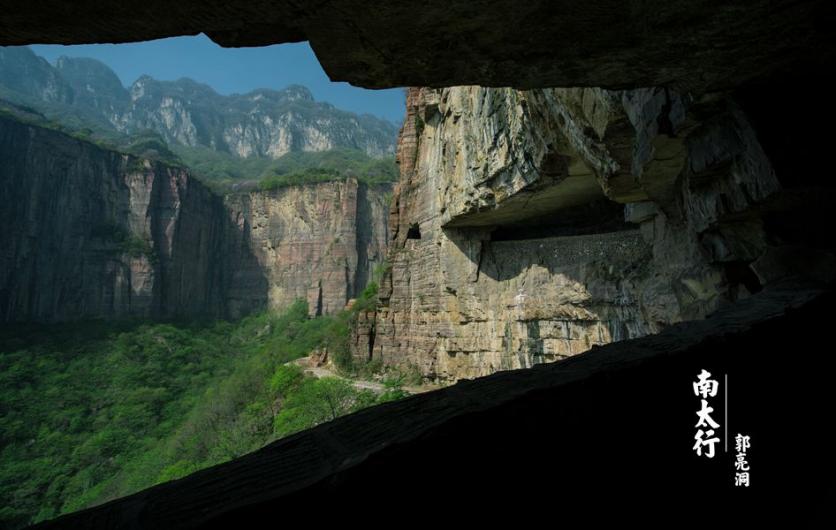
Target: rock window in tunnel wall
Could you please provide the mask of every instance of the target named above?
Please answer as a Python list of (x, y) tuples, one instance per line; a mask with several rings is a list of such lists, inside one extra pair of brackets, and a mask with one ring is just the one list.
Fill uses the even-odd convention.
[(414, 223), (410, 225), (407, 234), (407, 239), (421, 239), (421, 234), (420, 229), (418, 223)]

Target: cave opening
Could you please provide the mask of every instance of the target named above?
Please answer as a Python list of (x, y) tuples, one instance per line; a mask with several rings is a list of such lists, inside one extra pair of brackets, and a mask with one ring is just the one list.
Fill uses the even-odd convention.
[(421, 233), (420, 228), (418, 223), (414, 223), (410, 225), (407, 234), (407, 239), (417, 239), (415, 240), (421, 239)]

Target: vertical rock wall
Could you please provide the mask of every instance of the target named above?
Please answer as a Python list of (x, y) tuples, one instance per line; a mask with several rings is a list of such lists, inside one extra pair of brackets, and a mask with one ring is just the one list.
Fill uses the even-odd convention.
[(312, 312), (331, 313), (339, 310), (364, 287), (375, 261), (380, 261), (386, 241), (385, 215), (387, 187), (369, 188), (353, 180), (288, 188), (221, 198), (189, 175), (188, 171), (110, 151), (58, 132), (0, 117), (0, 189), (2, 193), (0, 249), (0, 321), (141, 317), (162, 318), (199, 316), (236, 317), (267, 306), (280, 309), (299, 297), (312, 300)]
[(384, 260), (387, 237), (386, 218), (390, 185), (370, 187), (353, 179), (341, 182), (289, 187), (267, 192), (255, 192), (227, 196), (225, 201), (231, 223), (248, 244), (254, 261), (248, 265), (234, 267), (233, 276), (250, 275), (253, 267), (264, 272), (267, 285), (266, 300), (271, 309), (285, 307), (297, 298), (306, 298), (312, 315), (336, 313), (344, 308), (349, 299), (356, 297), (369, 280), (375, 265)]
[(448, 89), (410, 89), (398, 150), (402, 179), (396, 188), (390, 220), (390, 270), (383, 282), (378, 310), (359, 319), (354, 353), (358, 359), (380, 358), (387, 364), (417, 365), (427, 377), (449, 381), (561, 358), (604, 343), (653, 333), (674, 322), (701, 317), (762, 287), (753, 263), (768, 251), (768, 242), (757, 209), (777, 194), (781, 186), (744, 115), (724, 96), (694, 100), (664, 89), (609, 91), (598, 89), (558, 89), (523, 91), (458, 86)]

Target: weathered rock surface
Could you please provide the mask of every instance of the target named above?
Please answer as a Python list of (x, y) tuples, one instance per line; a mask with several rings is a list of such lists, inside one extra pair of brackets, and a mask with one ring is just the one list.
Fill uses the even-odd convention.
[(380, 261), (386, 240), (386, 187), (370, 188), (353, 180), (287, 188), (275, 191), (223, 197), (216, 195), (184, 170), (110, 151), (54, 131), (0, 116), (0, 187), (4, 201), (0, 219), (5, 228), (0, 236), (0, 321), (135, 317), (236, 316), (264, 307), (282, 308), (298, 297), (310, 299), (312, 312), (334, 313), (364, 288), (375, 262)]
[(227, 196), (225, 202), (231, 224), (239, 231), (255, 259), (249, 266), (236, 266), (232, 272), (233, 278), (257, 276), (260, 271), (267, 281), (267, 304), (274, 309), (281, 309), (299, 298), (307, 299), (311, 315), (333, 314), (343, 309), (350, 298), (355, 298), (366, 286), (376, 265), (385, 259), (387, 239), (388, 185), (370, 187), (351, 179), (343, 182), (290, 187), (268, 192), (255, 192)]
[[(391, 272), (384, 278), (377, 315), (367, 315), (359, 322), (355, 354), (360, 359), (381, 359), (384, 363), (417, 365), (430, 379), (455, 380), (562, 358), (603, 343), (654, 333), (674, 323), (705, 316), (787, 274), (775, 274), (769, 256), (786, 257), (786, 249), (763, 224), (769, 204), (783, 202), (780, 183), (745, 116), (730, 99), (711, 97), (696, 100), (667, 89), (612, 91), (597, 89), (559, 89), (524, 91), (459, 86), (449, 89), (411, 89), (398, 154), (403, 177), (396, 190), (390, 223), (393, 238), (390, 249)], [(765, 272), (757, 275), (756, 260)]]
[(0, 118), (0, 168), (4, 205), (0, 213), (4, 227), (2, 236), (3, 259), (0, 269), (0, 314), (3, 320), (63, 320), (81, 317), (172, 316), (202, 311), (217, 312), (223, 301), (221, 246), (224, 235), (222, 202), (184, 171), (114, 153), (52, 131)]
[(330, 78), (368, 87), (477, 85), (528, 88), (563, 86), (599, 86), (618, 89), (668, 85), (731, 88), (751, 79), (804, 64), (826, 73), (834, 56), (832, 3), (821, 0), (760, 0), (720, 3), (707, 0), (599, 0), (580, 2), (569, 0), (536, 0), (512, 4), (499, 0), (479, 0), (456, 3), (440, 0), (417, 3), (401, 0), (345, 0), (336, 2), (253, 0), (182, 0), (175, 5), (163, 0), (135, 0), (105, 3), (93, 0), (28, 2), (17, 0), (4, 2), (0, 31), (0, 44), (122, 42), (204, 33), (224, 46), (255, 46), (309, 40)]

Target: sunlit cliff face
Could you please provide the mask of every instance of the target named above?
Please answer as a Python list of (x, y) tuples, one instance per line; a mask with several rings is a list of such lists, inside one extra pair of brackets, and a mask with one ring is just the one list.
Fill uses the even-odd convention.
[(552, 89), (525, 91), (472, 87), (411, 90), (398, 149), (402, 175), (394, 200), (389, 257), (393, 268), (383, 284), (370, 347), (356, 354), (381, 359), (384, 363), (417, 365), (427, 377), (449, 381), (564, 358), (596, 345), (657, 332), (672, 323), (701, 317), (758, 289), (757, 260), (769, 250), (754, 207), (780, 190), (776, 177), (745, 117), (730, 100), (697, 102), (668, 90), (609, 91), (598, 89)]

